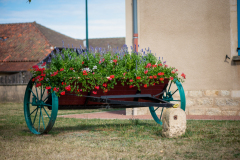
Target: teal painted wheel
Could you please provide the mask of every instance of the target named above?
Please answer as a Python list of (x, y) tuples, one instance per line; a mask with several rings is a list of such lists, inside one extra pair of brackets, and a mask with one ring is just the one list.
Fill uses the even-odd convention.
[[(160, 95), (160, 98), (163, 99), (163, 100), (171, 103), (180, 105), (180, 108), (185, 111), (186, 103), (185, 95), (184, 90), (181, 84), (178, 80), (173, 80), (175, 81), (169, 81), (169, 83), (167, 87), (162, 95)], [(158, 124), (162, 125), (162, 123), (161, 119), (164, 108), (165, 107), (158, 107), (150, 106), (149, 109), (151, 114), (153, 118)]]
[(41, 134), (48, 133), (52, 128), (55, 122), (57, 116), (58, 108), (58, 98), (55, 93), (56, 92), (51, 92), (49, 95), (47, 92), (42, 86), (38, 87), (35, 87), (36, 83), (30, 80), (28, 84), (25, 92), (24, 103), (24, 112), (25, 120), (30, 131), (35, 134)]

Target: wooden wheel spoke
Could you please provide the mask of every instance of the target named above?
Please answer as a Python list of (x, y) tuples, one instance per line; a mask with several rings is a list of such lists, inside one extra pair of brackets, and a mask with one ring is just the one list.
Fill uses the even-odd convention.
[(51, 94), (47, 94), (49, 95), (42, 101), (45, 102)]
[(35, 109), (35, 110), (30, 113), (29, 117), (30, 117), (32, 113), (36, 111), (38, 108)]
[(52, 105), (44, 103), (44, 106), (50, 106), (51, 108)]
[(28, 89), (32, 92), (33, 96), (37, 98), (38, 101), (39, 99), (38, 98), (30, 88)]
[(171, 94), (173, 95), (179, 90), (177, 89)]
[(43, 91), (43, 94), (41, 96), (41, 101), (45, 92), (45, 88)]
[(41, 112), (41, 108), (40, 110), (42, 119), (44, 129), (45, 131), (45, 126), (43, 117), (43, 113)]
[(40, 109), (39, 120), (38, 131), (39, 133), (41, 119), (41, 107)]
[(49, 119), (50, 119), (50, 117), (47, 112), (45, 108), (43, 108)]
[(159, 108), (158, 106), (154, 111), (158, 110)]
[(34, 118), (33, 125), (34, 125), (38, 111), (38, 107), (37, 110), (37, 111)]

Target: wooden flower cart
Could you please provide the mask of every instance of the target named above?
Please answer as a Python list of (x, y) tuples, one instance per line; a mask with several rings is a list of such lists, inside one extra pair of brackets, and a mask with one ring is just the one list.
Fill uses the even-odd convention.
[(37, 134), (41, 134), (48, 133), (52, 128), (54, 124), (58, 114), (58, 110), (75, 109), (94, 109), (106, 107), (117, 108), (149, 107), (150, 112), (153, 118), (158, 124), (162, 124), (161, 120), (162, 114), (164, 107), (179, 107), (185, 111), (185, 107), (186, 103), (184, 90), (180, 82), (176, 80), (172, 81), (165, 79), (164, 83), (160, 83), (146, 88), (142, 87), (138, 91), (137, 87), (129, 88), (129, 86), (127, 85), (122, 86), (119, 81), (116, 86), (108, 92), (104, 92), (101, 89), (97, 90), (97, 94), (93, 94), (93, 92), (89, 92), (83, 93), (81, 97), (77, 96), (73, 93), (68, 92), (64, 95), (59, 97), (56, 96), (55, 92), (49, 92), (45, 89), (41, 87), (35, 87), (35, 83), (30, 80), (28, 84), (25, 92), (24, 103), (24, 113), (26, 122), (28, 127), (32, 133)]

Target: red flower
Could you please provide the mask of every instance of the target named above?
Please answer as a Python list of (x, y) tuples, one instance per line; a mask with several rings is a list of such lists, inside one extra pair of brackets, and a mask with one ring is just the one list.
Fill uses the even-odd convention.
[(60, 71), (64, 71), (64, 68), (61, 68)]
[(63, 82), (60, 84), (65, 85), (67, 84)]
[(41, 83), (36, 83), (36, 87), (38, 87), (42, 85)]
[(133, 79), (130, 79), (130, 82), (133, 82)]
[(83, 66), (84, 62), (84, 60), (82, 63)]
[(59, 94), (64, 95), (65, 95), (65, 91), (63, 91)]
[(70, 85), (69, 85), (64, 88), (68, 91), (71, 91), (71, 89)]
[(144, 84), (144, 87), (147, 88), (147, 84)]
[(46, 86), (46, 89), (51, 89), (51, 86)]
[(37, 76), (36, 79), (39, 79), (40, 77), (41, 76)]
[(116, 65), (117, 61), (115, 58), (113, 61)]
[(32, 82), (36, 81), (34, 80), (36, 79), (32, 78)]
[(152, 65), (153, 68), (157, 67), (157, 65)]
[(159, 65), (158, 63), (158, 66), (162, 66), (161, 62)]
[(46, 64), (46, 62), (45, 62), (40, 66), (45, 66)]
[(124, 77), (126, 73), (123, 73), (123, 75)]
[(99, 90), (99, 86), (95, 86), (95, 89)]
[(97, 94), (97, 91), (93, 91), (93, 94)]
[(150, 68), (151, 67), (151, 63), (148, 63), (146, 67), (146, 68)]
[(163, 78), (158, 79), (161, 81), (162, 81), (165, 79)]
[(104, 89), (104, 92), (108, 92), (108, 89)]
[(133, 88), (133, 85), (130, 85), (129, 88)]
[(38, 79), (40, 81), (44, 80), (44, 77), (42, 77)]
[(100, 65), (101, 61), (101, 59), (99, 62)]
[(165, 68), (169, 67), (167, 66), (169, 65), (165, 65)]
[(172, 77), (170, 77), (170, 80), (174, 80), (174, 78)]
[(153, 77), (154, 76), (149, 76), (149, 79), (152, 79)]
[(83, 70), (83, 75), (88, 75), (86, 70)]
[(174, 71), (170, 72), (173, 74), (176, 72)]
[(36, 69), (39, 68), (38, 65), (34, 65), (32, 68)]
[(76, 90), (79, 92), (83, 90), (81, 89)]
[(165, 72), (161, 72), (157, 74), (160, 76), (165, 74), (163, 73)]
[(186, 79), (186, 75), (183, 73), (180, 75), (185, 79)]
[(155, 84), (156, 83), (153, 83), (153, 87)]
[(145, 70), (144, 73), (147, 74), (148, 72), (148, 70)]
[(140, 80), (142, 78), (139, 76), (137, 76), (136, 79)]
[(107, 84), (105, 83), (102, 84), (104, 85), (102, 86), (107, 87)]
[(70, 70), (74, 70), (75, 69), (71, 67)]
[(57, 92), (59, 91), (59, 88), (54, 87), (54, 89), (53, 90)]
[(41, 76), (44, 77), (47, 75), (42, 73)]
[(105, 59), (103, 57), (102, 61), (103, 63)]
[(110, 75), (110, 78), (114, 78), (114, 75)]
[(157, 77), (157, 75), (153, 75), (153, 78), (156, 79)]

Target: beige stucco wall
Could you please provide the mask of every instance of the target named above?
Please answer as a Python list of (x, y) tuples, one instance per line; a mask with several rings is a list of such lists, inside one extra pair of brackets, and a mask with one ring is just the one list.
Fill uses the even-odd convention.
[[(240, 92), (240, 62), (233, 62), (232, 57), (238, 55), (236, 50), (238, 41), (237, 34), (237, 0), (148, 0), (138, 0), (138, 32), (140, 49), (150, 47), (152, 52), (161, 57), (166, 61), (169, 66), (173, 66), (178, 69), (180, 74), (184, 72), (187, 78), (183, 84), (184, 89), (187, 97), (187, 114), (210, 114), (209, 110), (219, 110), (220, 115), (225, 115), (224, 107), (234, 111), (234, 115), (240, 115), (240, 94), (234, 94)], [(132, 0), (126, 0), (126, 44), (131, 47), (132, 44)], [(193, 97), (187, 93), (198, 93), (203, 96), (199, 96)], [(224, 61), (227, 54), (232, 59)], [(211, 101), (205, 105), (199, 101), (207, 101)], [(219, 94), (223, 92), (230, 93), (226, 96)], [(209, 95), (204, 93), (218, 93), (215, 95)], [(136, 112), (146, 112), (140, 109)], [(197, 111), (195, 110), (201, 110), (201, 113)], [(234, 104), (228, 102), (234, 102)]]
[(11, 86), (0, 86), (0, 103), (7, 102), (23, 102), (24, 98), (24, 96), (26, 88), (27, 85), (13, 85)]
[[(237, 55), (236, 48), (236, 42), (230, 42), (236, 40), (236, 35), (231, 32), (231, 29), (236, 30), (236, 13), (230, 11), (236, 9), (233, 5), (235, 1), (225, 0), (154, 0), (148, 1), (142, 0), (138, 0), (138, 31), (140, 48), (150, 47), (151, 51), (166, 60), (168, 65), (173, 66), (179, 69), (180, 73), (184, 72), (187, 76), (186, 82), (183, 84), (185, 90), (225, 89), (240, 89), (239, 65), (233, 64), (230, 59), (225, 63), (225, 56), (227, 55), (232, 58), (233, 55)], [(132, 45), (132, 22), (131, 0), (126, 0), (126, 42), (128, 46)]]

